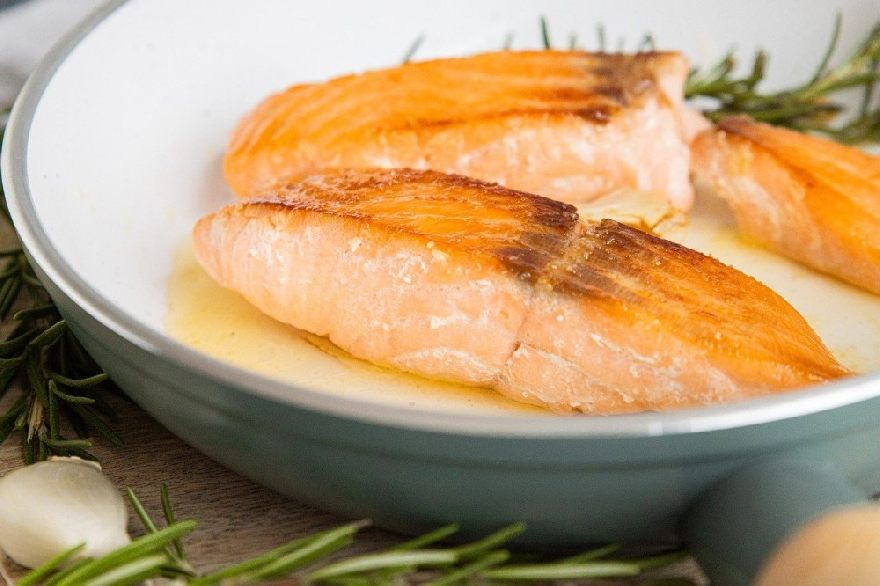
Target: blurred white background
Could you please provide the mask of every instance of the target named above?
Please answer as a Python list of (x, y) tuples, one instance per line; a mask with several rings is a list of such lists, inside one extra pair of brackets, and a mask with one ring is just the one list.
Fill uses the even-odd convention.
[(30, 72), (43, 56), (60, 37), (90, 12), (107, 0), (29, 0), (4, 9), (0, 9), (0, 108), (12, 102)]

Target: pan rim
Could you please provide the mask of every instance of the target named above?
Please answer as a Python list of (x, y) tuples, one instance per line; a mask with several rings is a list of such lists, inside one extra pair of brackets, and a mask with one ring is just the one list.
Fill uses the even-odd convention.
[(160, 359), (237, 392), (277, 402), (282, 405), (320, 412), (327, 415), (385, 426), (469, 436), (540, 438), (633, 438), (717, 431), (780, 421), (848, 406), (880, 396), (880, 373), (862, 375), (818, 387), (728, 404), (667, 412), (593, 417), (565, 417), (514, 415), (475, 415), (403, 408), (335, 396), (288, 384), (232, 365), (197, 351), (142, 323), (113, 304), (78, 275), (52, 245), (37, 217), (27, 177), (27, 155), (30, 130), (39, 102), (57, 70), (77, 46), (115, 11), (133, 0), (113, 0), (95, 11), (57, 43), (32, 74), (16, 101), (8, 123), (0, 164), (9, 208), (24, 248), (31, 259), (54, 285), (75, 304), (90, 314), (103, 327)]

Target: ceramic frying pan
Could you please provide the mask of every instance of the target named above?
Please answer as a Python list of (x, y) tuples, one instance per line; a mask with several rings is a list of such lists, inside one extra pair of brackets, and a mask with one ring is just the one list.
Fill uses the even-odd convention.
[[(807, 65), (818, 62), (835, 10), (825, 2), (635, 2), (493, 1), (291, 3), (284, 0), (113, 1), (57, 46), (29, 82), (15, 107), (3, 152), (3, 175), (9, 206), (29, 256), (66, 319), (88, 349), (126, 392), (174, 433), (231, 468), (287, 494), (344, 515), (373, 518), (380, 526), (409, 533), (455, 520), (473, 535), (517, 519), (530, 524), (522, 543), (547, 548), (603, 542), (685, 538), (717, 584), (744, 584), (755, 575), (768, 553), (798, 526), (837, 505), (858, 501), (880, 487), (880, 377), (870, 373), (828, 386), (730, 405), (684, 411), (608, 417), (565, 417), (427, 408), (332, 393), (254, 373), (180, 343), (167, 329), (167, 285), (176, 252), (196, 218), (232, 200), (219, 174), (219, 163), (231, 125), (261, 98), (294, 82), (396, 63), (419, 33), (427, 35), (419, 56), (458, 54), (498, 47), (510, 31), (519, 46), (538, 46), (537, 18), (543, 13), (562, 36), (575, 29), (589, 46), (596, 22), (603, 21), (610, 38), (637, 39), (650, 30), (661, 43), (707, 59), (734, 43), (745, 52), (760, 43), (772, 53), (775, 82), (786, 83), (811, 75)], [(880, 337), (863, 325), (879, 318), (875, 301), (863, 298), (860, 304), (818, 303), (829, 309), (804, 313), (830, 331), (840, 353), (859, 353), (870, 362)], [(852, 48), (878, 16), (872, 0), (841, 2), (846, 24), (841, 48)]]

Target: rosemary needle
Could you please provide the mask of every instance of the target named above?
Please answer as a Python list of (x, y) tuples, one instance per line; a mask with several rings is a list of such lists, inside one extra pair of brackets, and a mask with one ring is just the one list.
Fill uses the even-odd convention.
[[(737, 62), (733, 51), (729, 51), (716, 63), (704, 69), (695, 69), (690, 72), (685, 87), (685, 98), (695, 103), (710, 120), (717, 121), (727, 116), (742, 114), (750, 116), (758, 121), (806, 132), (818, 133), (843, 143), (854, 144), (880, 141), (880, 102), (877, 98), (877, 87), (880, 83), (880, 21), (875, 25), (853, 53), (838, 66), (829, 67), (841, 38), (842, 16), (837, 13), (830, 38), (819, 62), (807, 82), (781, 91), (765, 93), (758, 89), (764, 80), (769, 58), (761, 49), (754, 54), (749, 72), (742, 77), (736, 76)], [(862, 93), (861, 105), (855, 115), (840, 123), (846, 111), (844, 103), (835, 100), (840, 92), (858, 88)], [(542, 16), (539, 21), (541, 44), (546, 51), (553, 48), (547, 19)], [(645, 33), (635, 51), (654, 51), (656, 44), (654, 35)], [(598, 51), (606, 51), (606, 30), (600, 23), (596, 28)], [(572, 34), (570, 48), (574, 48), (578, 38)], [(617, 49), (622, 52), (624, 44), (622, 39)]]
[[(176, 519), (170, 499), (168, 487), (166, 483), (162, 483), (160, 490), (160, 498), (166, 523), (166, 525), (172, 525), (176, 523)], [(172, 542), (176, 553), (179, 558), (185, 559), (185, 554), (181, 538), (177, 538)]]
[(126, 586), (134, 584), (139, 584), (145, 580), (161, 574), (162, 566), (168, 561), (164, 555), (151, 555), (145, 557), (137, 558), (130, 562), (115, 567), (102, 573), (88, 581), (88, 586)]
[(541, 37), (543, 49), (548, 50), (552, 50), (553, 46), (550, 36), (548, 22), (546, 16), (540, 16), (540, 27)]
[[(750, 73), (744, 77), (735, 77), (736, 61), (731, 50), (717, 63), (703, 71), (694, 70), (690, 73), (685, 90), (686, 99), (699, 99), (709, 104), (702, 110), (705, 115), (715, 121), (728, 115), (747, 114), (756, 120), (798, 130), (824, 134), (833, 139), (847, 143), (880, 141), (880, 104), (874, 100), (876, 87), (880, 81), (880, 23), (876, 24), (854, 52), (837, 67), (828, 67), (839, 43), (842, 20), (839, 12), (834, 23), (829, 42), (811, 78), (801, 85), (770, 93), (762, 93), (757, 88), (764, 79), (768, 57), (762, 50), (754, 55)], [(843, 103), (832, 100), (839, 92), (853, 88), (861, 89), (863, 95), (861, 106), (855, 117), (842, 124), (835, 124), (846, 109)]]
[(456, 547), (423, 548), (453, 534), (458, 527), (448, 525), (383, 551), (346, 557), (321, 566), (320, 562), (353, 542), (358, 532), (370, 523), (360, 521), (319, 532), (297, 539), (248, 560), (201, 575), (192, 570), (179, 539), (196, 528), (195, 520), (176, 521), (167, 488), (161, 487), (162, 507), (167, 526), (161, 529), (134, 492), (127, 489), (129, 503), (147, 531), (146, 535), (102, 557), (75, 560), (68, 568), (61, 568), (83, 550), (81, 545), (63, 552), (29, 573), (19, 583), (25, 586), (71, 586), (75, 584), (125, 584), (162, 576), (180, 584), (199, 586), (226, 586), (252, 584), (295, 576), (297, 584), (322, 583), (350, 586), (417, 582), (432, 586), (445, 586), (470, 582), (543, 580), (547, 581), (586, 578), (632, 577), (679, 560), (686, 554), (675, 552), (640, 558), (614, 560), (604, 558), (616, 550), (617, 546), (598, 548), (577, 556), (523, 564), (504, 565), (510, 558), (509, 552), (491, 545), (508, 541), (526, 529), (523, 523), (515, 523), (472, 543)]
[(277, 575), (281, 559), (291, 570), (311, 562), (317, 559), (315, 553), (335, 551), (342, 546), (347, 545), (360, 528), (364, 526), (365, 522), (358, 522), (333, 529), (295, 540), (250, 560), (221, 569), (205, 576), (193, 579), (190, 583), (202, 586), (221, 583), (229, 583), (231, 578), (237, 578), (230, 583), (247, 583), (256, 581), (255, 576), (267, 576), (267, 570), (273, 570)]
[(78, 379), (69, 378), (61, 374), (54, 372), (47, 372), (50, 379), (60, 385), (63, 385), (72, 388), (81, 389), (93, 387), (108, 380), (106, 373), (100, 373), (89, 377)]
[(453, 550), (430, 549), (432, 550), (417, 550), (395, 551), (358, 556), (328, 565), (308, 575), (307, 579), (311, 581), (319, 581), (334, 578), (348, 574), (353, 574), (383, 569), (400, 567), (429, 566), (446, 566), (457, 562), (462, 558)]
[[(0, 444), (16, 431), (22, 434), (22, 458), (27, 464), (54, 455), (96, 459), (87, 451), (93, 434), (101, 435), (116, 445), (122, 445), (121, 439), (106, 423), (115, 416), (107, 404), (95, 395), (95, 391), (105, 391), (113, 389), (102, 370), (89, 356), (73, 336), (32, 269), (20, 246), (0, 250), (0, 320), (11, 329), (4, 339), (0, 339), (0, 399), (12, 388), (20, 397), (4, 412), (0, 412)], [(0, 184), (0, 211), (11, 229), (4, 193)], [(0, 112), (0, 145), (2, 141), (9, 109)], [(66, 436), (65, 421), (75, 437)]]
[(75, 556), (85, 548), (86, 544), (83, 543), (64, 551), (54, 556), (38, 568), (29, 573), (17, 582), (17, 586), (30, 586), (36, 584), (51, 573)]
[(410, 62), (418, 51), (423, 43), (425, 39), (425, 35), (423, 34), (417, 37), (406, 51), (402, 60), (402, 64), (406, 64)]
[(139, 499), (131, 488), (126, 488), (126, 496), (132, 508), (144, 526), (148, 533), (157, 533), (158, 529), (155, 523), (150, 516)]
[(477, 541), (458, 547), (454, 550), (460, 559), (470, 559), (479, 556), (485, 552), (496, 548), (524, 532), (526, 528), (525, 523), (519, 522), (505, 527), (490, 535)]
[(593, 549), (580, 554), (574, 555), (563, 559), (562, 561), (570, 563), (578, 563), (591, 561), (602, 558), (619, 550), (621, 545), (617, 544), (610, 544), (608, 545)]
[(390, 548), (391, 551), (400, 551), (424, 548), (426, 546), (441, 541), (454, 534), (459, 530), (459, 524), (450, 524), (441, 527), (428, 533)]
[(510, 565), (486, 570), (481, 576), (489, 580), (514, 580), (518, 581), (527, 580), (563, 580), (597, 578), (609, 578), (638, 576), (641, 572), (637, 564), (630, 562), (595, 561), (576, 564), (563, 563), (549, 564)]
[(195, 521), (187, 520), (147, 535), (102, 557), (92, 560), (66, 575), (57, 582), (57, 586), (73, 586), (98, 577), (107, 571), (124, 565), (160, 551), (175, 539), (192, 531), (197, 526)]
[[(43, 586), (54, 586), (61, 580), (71, 573), (75, 571), (79, 568), (91, 562), (92, 558), (84, 558), (78, 559), (74, 562), (66, 569), (56, 574), (44, 582), (43, 581)], [(39, 572), (42, 568), (37, 568), (34, 572)], [(24, 577), (26, 579), (31, 575), (29, 574)]]
[(460, 584), (468, 578), (489, 568), (506, 562), (510, 556), (509, 552), (502, 550), (499, 550), (490, 552), (470, 563), (433, 580), (427, 582), (425, 586), (451, 586), (456, 584)]
[(343, 527), (338, 530), (332, 531), (314, 539), (305, 545), (277, 558), (262, 567), (243, 577), (243, 583), (251, 583), (283, 576), (294, 570), (305, 567), (316, 561), (349, 545), (353, 542), (353, 533), (350, 527)]

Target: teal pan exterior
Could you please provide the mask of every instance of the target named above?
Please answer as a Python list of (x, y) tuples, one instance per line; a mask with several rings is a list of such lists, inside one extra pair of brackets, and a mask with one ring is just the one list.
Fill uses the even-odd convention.
[(15, 223), (34, 265), (73, 330), (121, 388), (171, 431), (228, 467), (302, 501), (353, 518), (369, 517), (382, 527), (410, 534), (456, 520), (463, 525), (463, 536), (482, 534), (518, 519), (530, 525), (520, 544), (549, 549), (613, 541), (687, 541), (717, 584), (747, 584), (765, 555), (788, 531), (827, 508), (867, 496), (880, 487), (880, 379), (861, 377), (822, 389), (736, 405), (682, 412), (602, 418), (490, 418), (409, 412), (326, 397), (261, 378), (217, 362), (141, 326), (106, 301), (76, 274), (51, 246), (35, 215), (26, 173), (27, 134), (42, 92), (66, 54), (119, 2), (111, 3), (60, 44), (33, 76), (15, 108), (3, 153), (3, 177)]
[[(760, 464), (768, 468), (768, 474), (748, 477), (753, 491), (729, 510), (711, 511), (713, 526), (729, 527), (736, 559), (762, 561), (768, 550), (785, 532), (828, 507), (865, 497), (880, 486), (880, 398), (802, 417), (717, 431), (638, 437), (509, 437), (420, 430), (335, 416), (273, 401), (214, 380), (164, 360), (120, 338), (52, 287), (52, 294), (82, 342), (132, 398), (178, 436), (230, 468), (294, 498), (350, 518), (369, 518), (382, 527), (405, 533), (421, 532), (453, 521), (463, 524), (462, 536), (478, 536), (515, 520), (526, 521), (528, 530), (518, 543), (538, 549), (575, 548), (602, 542), (681, 542), (680, 528), (692, 506), (711, 488)], [(716, 583), (747, 584), (749, 573), (741, 573), (741, 578)], [(828, 486), (825, 477), (843, 485), (831, 484), (831, 496), (821, 494)], [(775, 530), (783, 531), (764, 544), (760, 534), (773, 535)], [(762, 510), (762, 519), (748, 516)]]
[(466, 533), (479, 534), (519, 519), (530, 525), (523, 542), (547, 548), (612, 541), (675, 539), (679, 520), (692, 502), (711, 485), (757, 460), (771, 458), (810, 462), (812, 467), (836, 471), (868, 492), (880, 486), (880, 399), (805, 417), (721, 431), (636, 438), (608, 437), (519, 438), (432, 432), (366, 422), (319, 413), (266, 400), (251, 393), (224, 385), (162, 360), (130, 344), (57, 295), (62, 310), (85, 345), (132, 398), (177, 435), (229, 467), (295, 498), (349, 517), (369, 517), (382, 526), (410, 534), (453, 521), (463, 522)]

